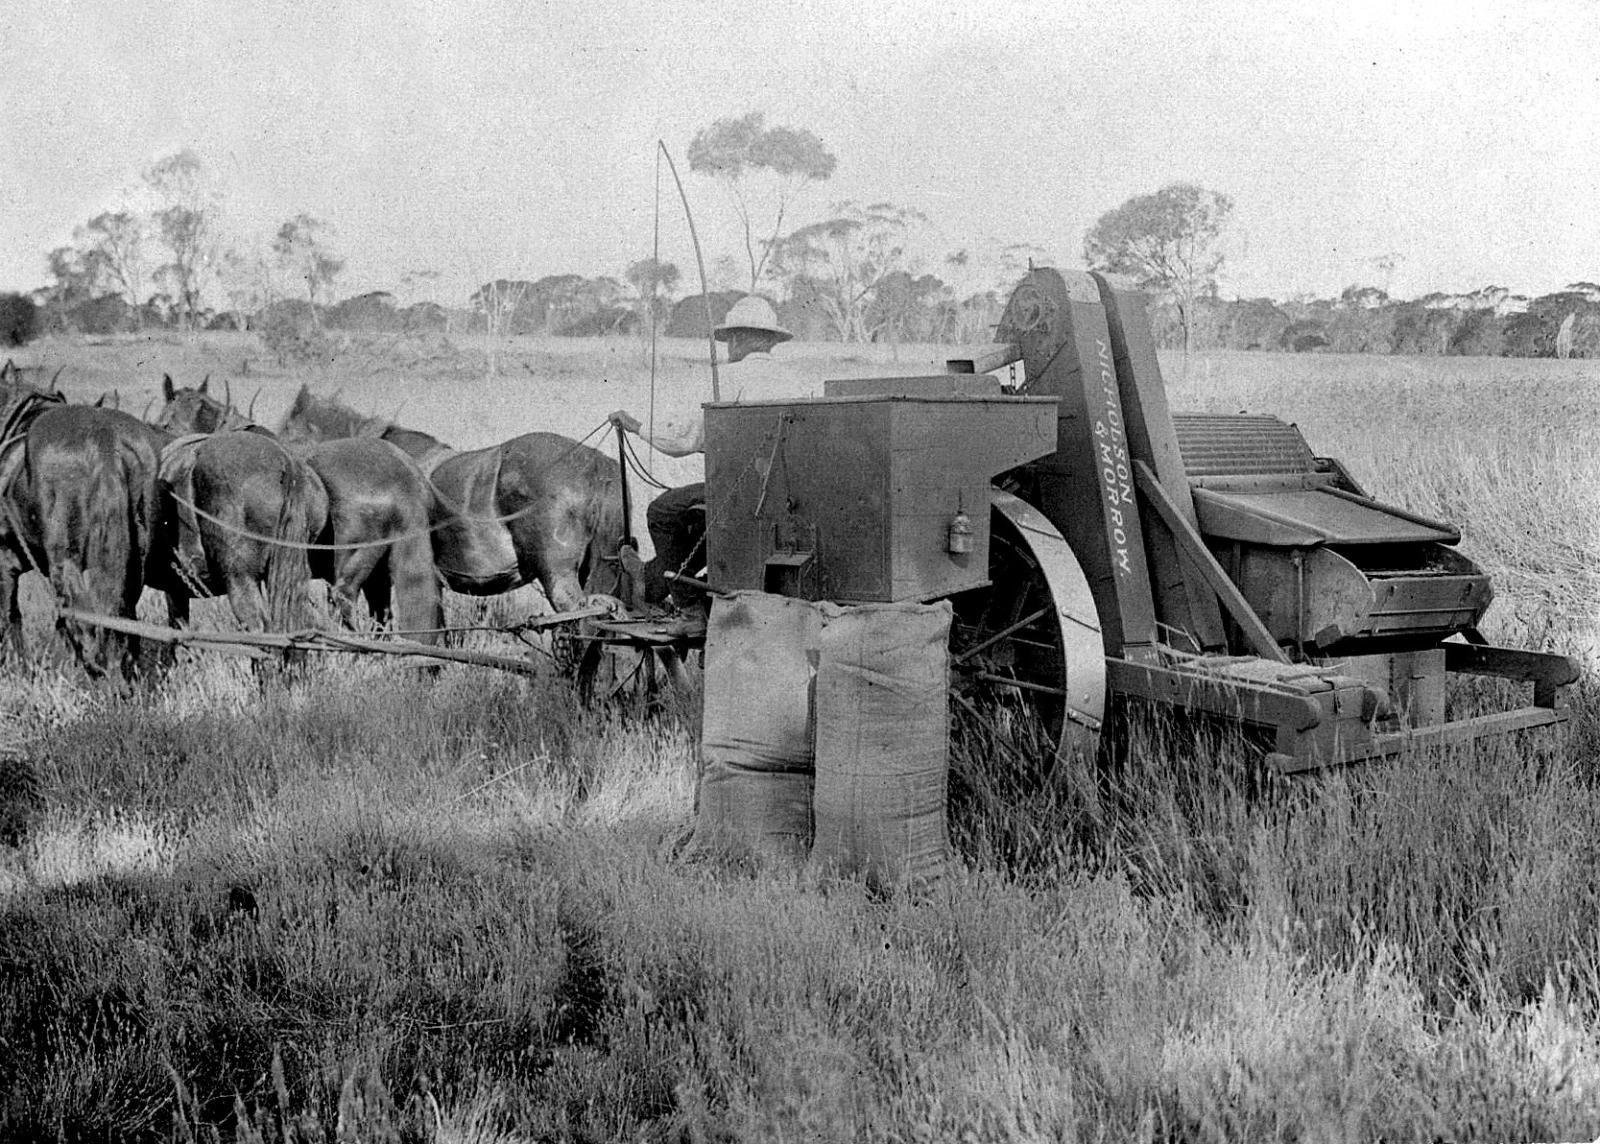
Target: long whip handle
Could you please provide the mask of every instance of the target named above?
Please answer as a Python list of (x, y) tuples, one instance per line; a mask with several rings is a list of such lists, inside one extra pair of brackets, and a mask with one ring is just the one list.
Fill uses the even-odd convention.
[(688, 200), (674, 162), (663, 141), (658, 139), (658, 144), (661, 154), (665, 156), (679, 193), (685, 212), (695, 253), (701, 286), (706, 318), (708, 347), (711, 369), (713, 402), (720, 402), (720, 384), (717, 363), (714, 337), (712, 329), (713, 321), (709, 291), (701, 248)]

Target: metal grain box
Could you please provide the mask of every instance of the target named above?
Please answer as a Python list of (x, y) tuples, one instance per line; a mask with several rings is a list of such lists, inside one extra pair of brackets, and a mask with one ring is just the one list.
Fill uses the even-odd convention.
[[(705, 405), (708, 576), (714, 590), (754, 589), (849, 603), (927, 600), (987, 584), (990, 480), (997, 474), (1055, 450), (1057, 430), (1055, 398), (878, 396)], [(962, 512), (971, 531), (964, 551), (951, 551), (951, 525)]]

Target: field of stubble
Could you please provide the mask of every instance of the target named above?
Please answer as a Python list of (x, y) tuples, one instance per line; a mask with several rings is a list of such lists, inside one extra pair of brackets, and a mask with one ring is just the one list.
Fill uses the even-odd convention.
[[(1499, 642), (1582, 653), (1590, 664), (1565, 741), (1433, 754), (1260, 792), (1238, 744), (1137, 723), (1126, 762), (1056, 803), (974, 803), (958, 778), (953, 799), (963, 867), (934, 902), (874, 901), (855, 886), (719, 869), (675, 856), (692, 810), (695, 704), (655, 717), (581, 711), (564, 685), (448, 666), (433, 679), (392, 664), (334, 657), (291, 685), (260, 685), (239, 661), (199, 657), (135, 696), (93, 688), (51, 654), (35, 587), (34, 662), (0, 669), (0, 1138), (207, 1140), (1029, 1140), (1590, 1139), (1600, 1132), (1600, 686), (1600, 369), (1588, 363), (1227, 355), (1165, 360), (1174, 407), (1276, 413), (1298, 423), (1318, 452), (1341, 457), (1376, 497), (1455, 523), (1498, 587), (1486, 629)], [(229, 378), (235, 399), (275, 422), (301, 383), (468, 447), (547, 427), (582, 438), (618, 406), (644, 412), (649, 366), (638, 342), (512, 341), (489, 381), (482, 346), (466, 341), (354, 345), (324, 369), (281, 370), (246, 335), (101, 344), (40, 342), (22, 360), (67, 366), (61, 385), (76, 399), (113, 389), (138, 413), (169, 371), (180, 385)], [(800, 346), (825, 376), (922, 371), (938, 353)], [(453, 621), (494, 623), (540, 606), (527, 591), (484, 606), (452, 598)], [(664, 345), (660, 388), (701, 386), (697, 343)], [(678, 461), (657, 470), (669, 484), (696, 474)]]

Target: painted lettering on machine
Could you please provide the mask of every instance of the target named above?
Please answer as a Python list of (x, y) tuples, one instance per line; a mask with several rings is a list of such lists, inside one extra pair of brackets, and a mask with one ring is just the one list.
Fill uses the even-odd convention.
[(1100, 384), (1094, 428), (1097, 469), (1106, 508), (1106, 528), (1115, 574), (1119, 581), (1128, 580), (1134, 573), (1130, 548), (1135, 509), (1132, 470), (1111, 348), (1106, 339), (1096, 338), (1097, 360)]

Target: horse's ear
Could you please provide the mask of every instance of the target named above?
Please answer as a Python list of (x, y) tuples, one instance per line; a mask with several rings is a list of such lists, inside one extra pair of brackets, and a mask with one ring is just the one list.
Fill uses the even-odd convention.
[(93, 408), (104, 408), (109, 394), (103, 393), (93, 403)]
[(169, 374), (164, 374), (162, 382), (162, 393), (163, 399), (170, 404), (175, 398), (175, 390), (173, 381)]
[(208, 372), (204, 377), (198, 388), (197, 392), (203, 396), (208, 394), (209, 374)]
[(299, 389), (291, 406), (290, 411), (291, 415), (304, 412), (310, 406), (310, 395), (308, 387), (303, 383)]
[(225, 378), (224, 382), (225, 386), (224, 401), (224, 411), (233, 411), (233, 404), (231, 396), (231, 379)]
[(254, 412), (257, 400), (261, 391), (260, 387), (257, 388), (251, 399), (246, 415), (249, 420), (254, 421)]
[(58, 386), (59, 378), (65, 367), (63, 364), (52, 377), (48, 392), (58, 392)]

